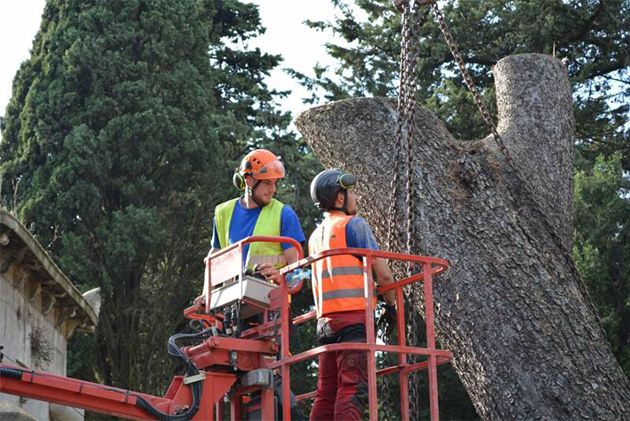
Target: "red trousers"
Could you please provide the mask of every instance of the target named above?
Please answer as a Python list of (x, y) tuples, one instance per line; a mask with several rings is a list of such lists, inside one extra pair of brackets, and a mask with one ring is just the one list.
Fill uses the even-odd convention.
[[(367, 406), (368, 395), (367, 382), (367, 355), (366, 351), (348, 350), (320, 354), (318, 380), (316, 395), (310, 416), (310, 421), (335, 421), (360, 420), (363, 412)], [(364, 312), (349, 312), (345, 314), (337, 313), (334, 318), (330, 320), (331, 328), (335, 332), (348, 325), (364, 319)], [(354, 342), (365, 342), (364, 337), (358, 338), (349, 338), (339, 337), (339, 342), (343, 343)]]
[(359, 420), (366, 406), (367, 394), (367, 355), (365, 351), (350, 350), (346, 351), (328, 352), (319, 356), (319, 375), (316, 396), (310, 416), (310, 421), (332, 421)]

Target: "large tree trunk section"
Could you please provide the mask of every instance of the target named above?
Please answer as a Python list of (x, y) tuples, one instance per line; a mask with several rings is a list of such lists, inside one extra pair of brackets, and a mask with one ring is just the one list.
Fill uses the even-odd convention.
[[(481, 417), (488, 419), (630, 419), (630, 385), (607, 344), (595, 312), (570, 259), (572, 224), (572, 163), (574, 128), (570, 85), (563, 64), (549, 56), (528, 54), (508, 57), (494, 66), (499, 116), (498, 130), (529, 188), (525, 187), (491, 137), (475, 141), (455, 140), (435, 115), (424, 109), (417, 109), (413, 174), (416, 253), (448, 258), (453, 268), (435, 282), (435, 300), (437, 304), (437, 330), (443, 347), (454, 351), (453, 364)], [(358, 191), (362, 215), (374, 226), (377, 236), (384, 240), (387, 232), (386, 216), (390, 201), (390, 183), (395, 168), (406, 162), (393, 162), (394, 136), (398, 115), (393, 100), (360, 97), (306, 110), (296, 120), (297, 126), (324, 165), (342, 167), (359, 175)], [(399, 188), (396, 200), (402, 210), (405, 188)], [(404, 229), (405, 219), (398, 217), (397, 228)], [(405, 247), (399, 240), (396, 245), (399, 250)]]

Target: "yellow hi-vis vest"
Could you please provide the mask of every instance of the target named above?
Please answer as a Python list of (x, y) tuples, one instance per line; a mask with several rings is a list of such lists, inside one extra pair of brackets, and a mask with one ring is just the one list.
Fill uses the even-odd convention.
[[(280, 243), (257, 242), (249, 244), (249, 249), (245, 267), (252, 268), (257, 264), (268, 263), (273, 265), (277, 268), (281, 268), (287, 264), (282, 247)], [(281, 215), (283, 203), (273, 198), (270, 203), (262, 208), (252, 234), (254, 236), (279, 236), (281, 228)], [(215, 221), (220, 247), (224, 248), (230, 245), (229, 236), (230, 225), (232, 222), (232, 215), (237, 202), (241, 198), (237, 198), (218, 205), (215, 209)]]
[[(352, 255), (335, 255), (313, 262), (312, 285), (315, 305), (318, 318), (330, 313), (359, 310), (366, 310), (365, 287), (366, 277), (364, 273), (362, 260)], [(346, 226), (353, 217), (340, 212), (334, 211), (327, 213), (322, 223), (318, 226), (309, 239), (309, 254), (312, 255), (327, 250), (347, 247)]]

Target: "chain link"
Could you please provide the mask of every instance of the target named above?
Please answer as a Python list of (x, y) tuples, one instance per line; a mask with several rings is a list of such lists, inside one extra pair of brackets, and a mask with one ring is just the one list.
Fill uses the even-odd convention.
[(404, 109), (404, 104), (406, 100), (406, 92), (407, 64), (410, 38), (409, 33), (410, 27), (408, 17), (408, 4), (402, 4), (399, 2), (394, 6), (403, 12), (402, 17), (401, 49), (400, 56), (400, 76), (398, 102), (397, 106), (398, 116), (395, 135), (394, 148), (394, 158), (393, 163), (394, 171), (394, 175), (390, 184), (390, 205), (388, 211), (388, 221), (386, 247), (388, 250), (393, 251), (393, 239), (401, 240), (399, 231), (394, 231), (394, 220), (396, 217), (396, 198), (398, 191), (398, 185), (399, 171), (396, 164), (399, 160), (403, 137), (402, 131), (404, 126), (404, 118), (402, 113)]
[[(421, 7), (425, 0), (406, 1), (398, 0), (394, 4), (402, 13), (402, 22), (399, 95), (397, 107), (398, 117), (395, 135), (394, 151), (394, 174), (390, 187), (390, 206), (388, 211), (387, 250), (393, 250), (393, 239), (398, 247), (405, 242), (401, 230), (402, 226), (406, 228), (406, 252), (411, 254), (414, 250), (415, 231), (414, 208), (414, 179), (413, 175), (414, 163), (413, 141), (416, 133), (417, 71), (420, 43), (420, 30), (429, 13), (429, 9)], [(415, 293), (409, 286), (405, 294), (405, 308), (409, 310), (406, 315), (408, 330), (406, 341), (410, 346), (419, 346), (418, 333), (420, 329), (417, 318), (411, 316)], [(397, 206), (397, 196), (401, 178), (404, 174), (406, 185), (406, 204), (404, 208), (406, 224), (394, 224), (400, 213)], [(418, 403), (418, 381), (412, 373), (410, 380), (409, 391), (410, 414), (418, 414), (420, 407)], [(385, 396), (396, 396), (390, 389), (392, 385), (386, 378), (381, 385)], [(407, 272), (409, 277), (413, 269), (412, 265), (407, 265)], [(403, 273), (405, 268), (402, 264), (398, 269)], [(404, 162), (404, 172), (402, 166), (398, 162)], [(411, 357), (409, 363), (414, 363)]]
[[(409, 76), (406, 78), (408, 85), (406, 89), (407, 96), (404, 113), (406, 122), (406, 135), (407, 145), (406, 152), (407, 156), (406, 169), (406, 184), (407, 204), (406, 215), (407, 241), (406, 245), (408, 254), (412, 253), (415, 228), (413, 207), (414, 199), (414, 187), (412, 175), (413, 167), (413, 142), (416, 129), (415, 118), (416, 114), (417, 88), (417, 70), (418, 50), (416, 46), (420, 43), (416, 36), (413, 36), (410, 48), (410, 53), (411, 59), (407, 62)], [(412, 31), (412, 35), (416, 35), (416, 31)], [(416, 7), (416, 11), (420, 8)], [(414, 28), (418, 27), (414, 24)]]

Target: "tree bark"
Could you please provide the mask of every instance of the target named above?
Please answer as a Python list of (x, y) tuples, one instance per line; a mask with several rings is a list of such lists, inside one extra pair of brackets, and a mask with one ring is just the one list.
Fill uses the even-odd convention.
[[(561, 62), (545, 55), (531, 54), (503, 58), (494, 68), (499, 116), (498, 130), (514, 163), (512, 167), (491, 136), (476, 141), (456, 141), (434, 114), (425, 109), (417, 108), (413, 161), (415, 253), (448, 258), (453, 267), (435, 282), (436, 326), (442, 347), (454, 351), (453, 365), (483, 419), (630, 419), (630, 384), (613, 355), (570, 256), (572, 228), (572, 169), (574, 130), (571, 93), (566, 70)], [(378, 237), (384, 241), (387, 231), (386, 216), (391, 200), (389, 187), (396, 167), (406, 166), (406, 158), (394, 162), (395, 131), (398, 114), (393, 100), (357, 97), (310, 109), (299, 115), (295, 123), (322, 163), (329, 167), (341, 167), (359, 175), (358, 191), (361, 214), (371, 223)], [(395, 197), (399, 209), (404, 209), (405, 187)], [(398, 216), (397, 227), (405, 230), (405, 216)], [(405, 245), (399, 240), (394, 244), (402, 251)]]

